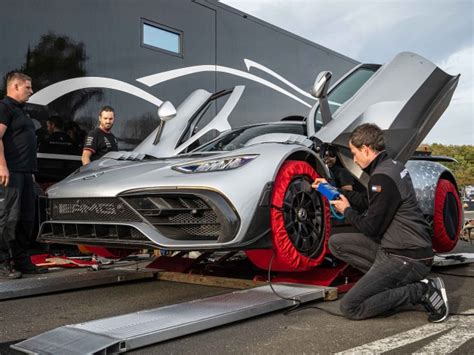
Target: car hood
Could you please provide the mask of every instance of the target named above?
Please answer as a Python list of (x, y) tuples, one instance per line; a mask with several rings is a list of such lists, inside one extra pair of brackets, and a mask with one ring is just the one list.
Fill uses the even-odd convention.
[(387, 150), (390, 156), (405, 163), (410, 157), (438, 120), (449, 104), (459, 79), (459, 75), (451, 76), (426, 59), (414, 53), (405, 52), (399, 54), (390, 62), (382, 66), (360, 89), (333, 114), (333, 119), (313, 135), (320, 141), (326, 143), (332, 143), (339, 146), (344, 165), (357, 176), (361, 176), (361, 171), (354, 163), (348, 147), (349, 136), (353, 129), (364, 123), (375, 123), (384, 130), (386, 141)]
[[(159, 171), (169, 171), (171, 167), (175, 165), (193, 161), (209, 159), (218, 154), (216, 151), (211, 153), (185, 154), (175, 157), (157, 159), (143, 156), (141, 160), (137, 160), (110, 158), (103, 158), (82, 167), (75, 172), (56, 184), (50, 187), (47, 191), (48, 196), (51, 198), (63, 197), (64, 189), (71, 192), (77, 189), (78, 194), (82, 197), (91, 197), (110, 196), (116, 194), (111, 190), (120, 191), (142, 187), (140, 184), (141, 179), (137, 179), (137, 177), (142, 178), (152, 174), (155, 175)], [(101, 184), (101, 190), (97, 191), (97, 184)], [(128, 152), (124, 152), (124, 156), (129, 156)], [(115, 152), (117, 156), (122, 152)], [(154, 181), (152, 177), (149, 181)], [(107, 184), (103, 184), (106, 179)]]

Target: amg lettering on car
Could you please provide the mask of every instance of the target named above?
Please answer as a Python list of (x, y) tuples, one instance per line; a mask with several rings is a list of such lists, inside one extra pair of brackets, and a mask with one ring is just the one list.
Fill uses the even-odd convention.
[(88, 214), (92, 213), (106, 215), (112, 215), (117, 214), (116, 207), (114, 204), (108, 203), (96, 203), (90, 204), (80, 203), (82, 204), (76, 203), (73, 204), (69, 203), (61, 203), (57, 205), (59, 214), (72, 214), (77, 213), (84, 214)]

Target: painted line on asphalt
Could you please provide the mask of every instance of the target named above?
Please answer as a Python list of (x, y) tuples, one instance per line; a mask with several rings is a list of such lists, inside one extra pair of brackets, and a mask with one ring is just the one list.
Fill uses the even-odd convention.
[[(474, 337), (474, 316), (450, 316), (444, 323), (429, 323), (429, 324), (366, 344), (337, 353), (336, 355), (343, 355), (367, 353), (381, 353), (393, 350), (419, 341), (440, 333), (444, 331), (449, 331), (417, 351), (417, 353), (448, 353), (452, 352)], [(461, 313), (469, 314), (474, 313), (474, 308)]]

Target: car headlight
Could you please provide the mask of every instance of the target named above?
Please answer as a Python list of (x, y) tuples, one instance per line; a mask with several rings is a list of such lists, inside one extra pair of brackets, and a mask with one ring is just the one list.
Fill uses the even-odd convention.
[(236, 169), (246, 164), (255, 159), (259, 155), (247, 155), (243, 156), (238, 156), (230, 157), (214, 160), (199, 161), (195, 162), (190, 162), (185, 164), (173, 166), (172, 169), (178, 171), (185, 173), (199, 173), (220, 171)]

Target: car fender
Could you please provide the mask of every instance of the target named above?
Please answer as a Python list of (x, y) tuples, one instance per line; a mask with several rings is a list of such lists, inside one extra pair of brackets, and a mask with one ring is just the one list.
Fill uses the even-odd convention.
[(328, 178), (330, 175), (328, 168), (324, 163), (322, 159), (314, 150), (301, 146), (294, 146), (283, 156), (279, 163), (278, 167), (275, 169), (272, 181), (274, 181), (281, 167), (285, 161), (292, 160), (298, 160), (307, 162), (317, 171), (319, 175), (325, 177), (323, 178)]
[(406, 163), (406, 167), (410, 174), (415, 191), (418, 203), (424, 215), (428, 216), (432, 216), (434, 212), (435, 197), (437, 185), (441, 177), (442, 178), (449, 180), (457, 187), (456, 181), (452, 172), (444, 166), (436, 162), (420, 160), (410, 160)]

